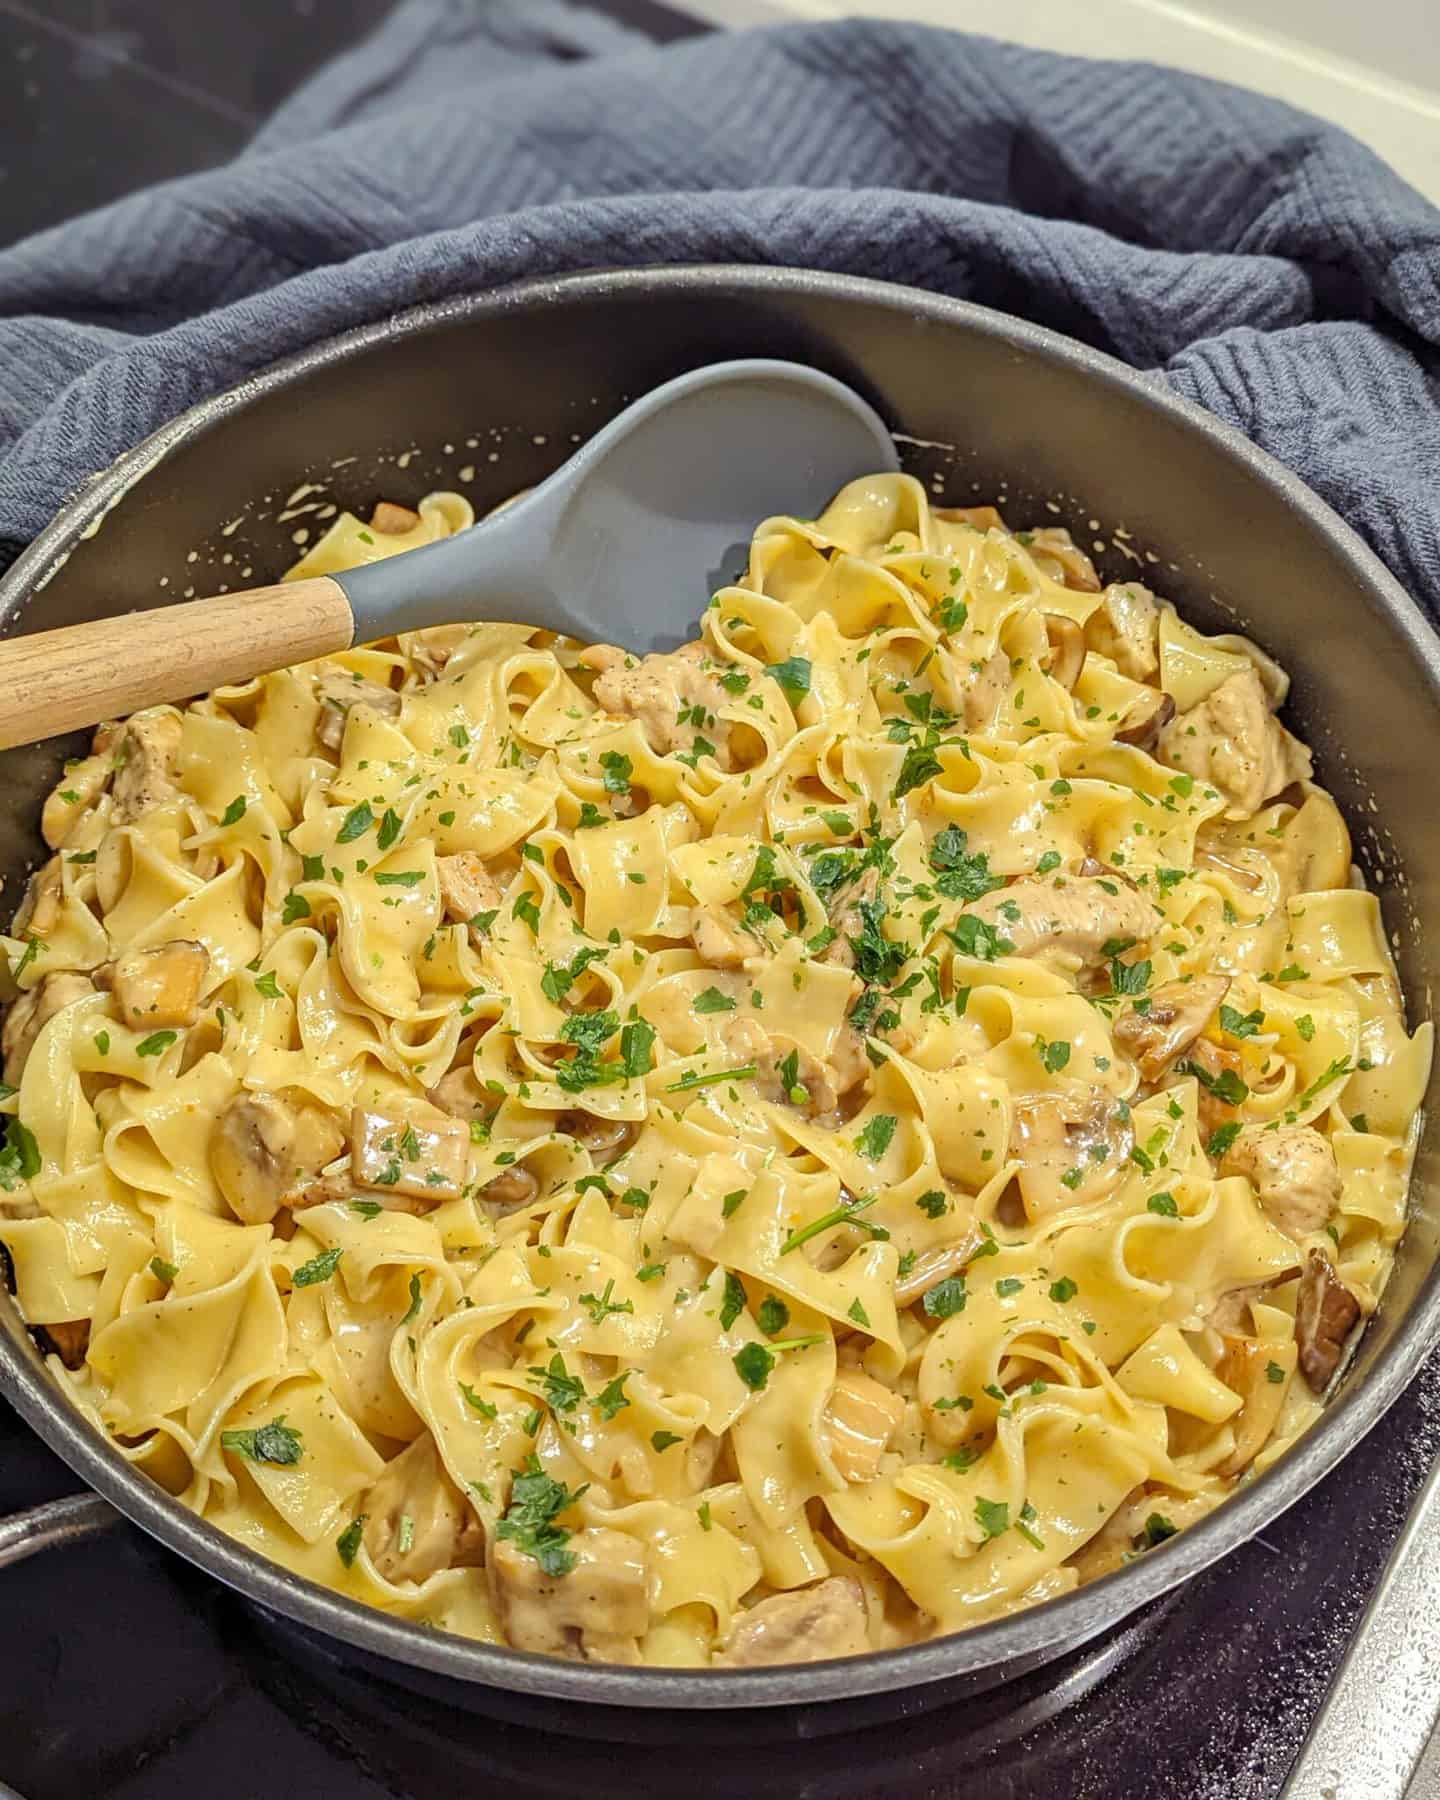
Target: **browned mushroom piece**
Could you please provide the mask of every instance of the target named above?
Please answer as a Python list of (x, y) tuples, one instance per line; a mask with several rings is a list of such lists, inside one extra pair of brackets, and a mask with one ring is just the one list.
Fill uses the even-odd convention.
[(1021, 535), (1031, 556), (1047, 575), (1073, 591), (1101, 592), (1101, 583), (1089, 555), (1076, 545), (1068, 529), (1063, 527), (1046, 527)]
[[(291, 1204), (324, 1164), (341, 1154), (345, 1137), (336, 1121), (320, 1107), (291, 1103), (275, 1093), (260, 1091), (237, 1095), (218, 1115), (210, 1137), (209, 1160), (217, 1184), (235, 1216), (245, 1224), (269, 1223), (283, 1205)], [(305, 1204), (318, 1204), (313, 1186), (305, 1192)]]
[(1339, 1368), (1347, 1340), (1362, 1314), (1359, 1303), (1321, 1250), (1312, 1249), (1307, 1255), (1297, 1294), (1295, 1330), (1300, 1370), (1316, 1395), (1323, 1392)]
[(1271, 1437), (1287, 1394), (1292, 1370), (1275, 1360), (1274, 1346), (1248, 1335), (1224, 1335), (1222, 1355), (1214, 1371), (1218, 1379), (1242, 1399), (1241, 1409), (1230, 1421), (1234, 1436), (1233, 1449), (1215, 1471), (1226, 1479), (1244, 1471)]
[(823, 1413), (821, 1435), (833, 1462), (845, 1482), (861, 1483), (873, 1480), (879, 1473), (881, 1460), (904, 1416), (904, 1402), (901, 1396), (856, 1368), (839, 1371)]
[(1325, 1229), (1341, 1197), (1341, 1181), (1331, 1142), (1311, 1126), (1282, 1125), (1246, 1127), (1227, 1151), (1220, 1168), (1223, 1175), (1243, 1175), (1254, 1183), (1262, 1210), (1275, 1226), (1296, 1242)]
[(316, 691), (321, 704), (314, 729), (318, 742), (337, 753), (342, 749), (348, 714), (357, 706), (368, 707), (383, 717), (398, 718), (403, 697), (394, 690), (348, 672), (333, 670), (320, 676)]
[(365, 1518), (363, 1542), (378, 1573), (391, 1582), (421, 1582), (440, 1569), (484, 1564), (484, 1534), (480, 1522), (446, 1470), (428, 1430), (392, 1459), (361, 1499), (360, 1512)]
[(649, 1583), (646, 1548), (635, 1538), (616, 1530), (598, 1526), (573, 1533), (563, 1547), (575, 1561), (566, 1573), (551, 1575), (513, 1540), (498, 1539), (490, 1559), (491, 1588), (498, 1618), (508, 1642), (514, 1649), (584, 1660), (634, 1661), (637, 1641), (650, 1626)]
[(486, 1117), (496, 1104), (496, 1097), (487, 1097), (479, 1079), (469, 1064), (449, 1072), (435, 1085), (426, 1090), (426, 1098), (442, 1111), (456, 1118), (468, 1120)]
[(204, 989), (210, 973), (210, 956), (204, 944), (190, 940), (174, 940), (151, 949), (131, 950), (115, 962), (95, 971), (96, 983), (112, 991), (124, 1022), (131, 1030), (179, 1029), (192, 1025), (198, 1016)]
[(1276, 1272), (1261, 1281), (1227, 1290), (1217, 1298), (1206, 1319), (1207, 1325), (1222, 1336), (1249, 1336), (1254, 1330), (1253, 1303), (1268, 1291), (1293, 1279), (1301, 1272), (1298, 1262), (1294, 1266)]
[(4, 1060), (4, 1080), (10, 1087), (18, 1087), (29, 1055), (44, 1026), (65, 1007), (96, 992), (87, 976), (62, 970), (45, 977), (34, 987), (21, 993), (8, 1009), (0, 1033), (0, 1051)]
[(1228, 992), (1231, 984), (1229, 976), (1213, 975), (1161, 983), (1149, 992), (1146, 1011), (1129, 1009), (1117, 1019), (1112, 1030), (1115, 1041), (1132, 1061), (1136, 1062), (1146, 1082), (1158, 1081), (1168, 1066), (1200, 1036)]
[(421, 524), (421, 515), (410, 508), (382, 499), (374, 507), (370, 522), (371, 529), (384, 535), (407, 535)]
[(479, 1189), (477, 1198), (492, 1206), (510, 1210), (530, 1204), (540, 1196), (539, 1180), (525, 1164), (515, 1164), (505, 1170)]
[(638, 1133), (638, 1127), (633, 1121), (603, 1118), (579, 1108), (556, 1115), (555, 1130), (576, 1139), (593, 1157), (612, 1161), (633, 1143)]
[(484, 931), (478, 921), (480, 916), (498, 910), (502, 899), (501, 891), (478, 853), (466, 851), (437, 857), (436, 864), (441, 901), (447, 920), (467, 924), (470, 942), (478, 950), (486, 940)]
[(89, 1318), (69, 1321), (54, 1322), (32, 1328), (32, 1334), (43, 1353), (57, 1355), (66, 1369), (74, 1371), (82, 1367), (88, 1354), (91, 1326)]
[(1086, 646), (1082, 627), (1074, 620), (1061, 614), (1045, 613), (1043, 619), (1049, 643), (1048, 675), (1064, 687), (1072, 692), (1082, 670), (1086, 655)]
[(459, 1196), (466, 1181), (471, 1138), (468, 1129), (458, 1120), (426, 1121), (359, 1106), (352, 1109), (349, 1136), (352, 1176), (358, 1185), (412, 1198), (432, 1206)]
[(1143, 698), (1132, 707), (1125, 722), (1114, 734), (1115, 741), (1149, 752), (1153, 752), (1165, 727), (1174, 719), (1176, 712), (1175, 702), (1170, 694), (1156, 693), (1153, 698)]
[(767, 1597), (736, 1616), (725, 1649), (715, 1657), (718, 1664), (743, 1667), (810, 1662), (834, 1657), (863, 1654), (869, 1647), (864, 1591), (854, 1577), (833, 1576), (804, 1588)]

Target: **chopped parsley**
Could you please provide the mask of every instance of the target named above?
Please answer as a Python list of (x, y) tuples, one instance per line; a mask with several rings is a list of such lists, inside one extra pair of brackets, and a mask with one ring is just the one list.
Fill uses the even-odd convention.
[(302, 1450), (302, 1433), (285, 1425), (283, 1414), (267, 1424), (255, 1429), (225, 1431), (221, 1433), (221, 1448), (243, 1455), (253, 1462), (277, 1466), (292, 1466), (300, 1462)]
[(510, 1505), (496, 1527), (497, 1538), (514, 1542), (522, 1552), (535, 1559), (545, 1574), (555, 1579), (571, 1572), (579, 1559), (566, 1548), (571, 1534), (553, 1522), (587, 1492), (588, 1483), (573, 1491), (544, 1472), (536, 1456), (530, 1454), (512, 1481)]

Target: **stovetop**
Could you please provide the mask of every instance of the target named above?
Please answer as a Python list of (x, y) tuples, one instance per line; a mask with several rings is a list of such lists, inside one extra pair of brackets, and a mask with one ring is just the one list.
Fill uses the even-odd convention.
[[(900, 1796), (912, 1800), (1274, 1800), (1440, 1440), (1440, 1356), (1365, 1442), (1305, 1502), (1226, 1562), (1100, 1644), (998, 1691), (899, 1724), (805, 1742), (777, 1738), (688, 1753), (682, 1744), (648, 1750), (500, 1725), (389, 1689), (281, 1634), (242, 1602), (128, 1528), (0, 1573), (0, 1777), (28, 1800), (237, 1800), (300, 1795), (326, 1800), (466, 1794), (626, 1796)], [(244, 7), (178, 7), (173, 0), (0, 0), (10, 54), (0, 72), (0, 165), (41, 133), (46, 182), (0, 182), (0, 240), (42, 227), (135, 186), (231, 155), (282, 93), (386, 10), (389, 0), (248, 0)], [(0, 1402), (0, 1515), (73, 1490), (76, 1480)], [(602, 9), (657, 38), (699, 28), (658, 0), (594, 0)]]
[[(1097, 1645), (995, 1692), (896, 1724), (801, 1742), (780, 1737), (688, 1751), (682, 1742), (648, 1749), (576, 1738), (574, 1716), (555, 1737), (456, 1712), (346, 1667), (343, 1650), (326, 1657), (127, 1526), (91, 1543), (39, 1556), (0, 1575), (0, 1778), (28, 1800), (240, 1800), (299, 1794), (319, 1800), (421, 1800), (504, 1791), (510, 1800), (553, 1795), (704, 1796), (894, 1796), (901, 1800), (1274, 1800), (1440, 1439), (1440, 1357), (1436, 1357), (1368, 1439), (1306, 1500), (1231, 1558)], [(7, 1409), (0, 1407), (0, 1515), (75, 1489), (75, 1479)]]

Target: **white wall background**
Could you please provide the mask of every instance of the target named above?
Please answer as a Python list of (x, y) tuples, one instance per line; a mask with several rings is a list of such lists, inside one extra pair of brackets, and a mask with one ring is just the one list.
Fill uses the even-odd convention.
[(1440, 0), (1193, 0), (948, 0), (771, 0), (677, 0), (686, 10), (725, 25), (771, 22), (784, 18), (820, 19), (855, 14), (948, 25), (1071, 54), (1152, 60), (1254, 88), (1330, 119), (1366, 142), (1421, 191), (1440, 203)]

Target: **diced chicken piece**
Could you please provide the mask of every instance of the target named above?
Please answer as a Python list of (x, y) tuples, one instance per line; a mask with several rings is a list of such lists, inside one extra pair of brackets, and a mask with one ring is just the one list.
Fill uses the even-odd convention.
[(1074, 591), (1100, 592), (1101, 584), (1090, 557), (1075, 544), (1068, 529), (1061, 527), (1047, 527), (1024, 534), (1030, 554), (1046, 574)]
[(1246, 1127), (1228, 1150), (1221, 1165), (1222, 1175), (1244, 1175), (1254, 1183), (1261, 1208), (1274, 1225), (1297, 1243), (1325, 1228), (1340, 1200), (1341, 1184), (1335, 1156), (1328, 1139), (1309, 1125), (1279, 1126), (1273, 1129), (1259, 1126)]
[(634, 1142), (638, 1128), (633, 1122), (619, 1119), (606, 1119), (579, 1108), (559, 1114), (555, 1121), (555, 1129), (575, 1139), (594, 1157), (613, 1160)]
[(564, 1547), (576, 1560), (567, 1573), (551, 1576), (512, 1540), (500, 1539), (494, 1545), (490, 1567), (496, 1612), (508, 1643), (515, 1649), (576, 1659), (632, 1660), (635, 1641), (650, 1627), (648, 1561), (644, 1545), (625, 1533), (602, 1527), (584, 1529), (572, 1535)]
[(1360, 1305), (1322, 1251), (1311, 1249), (1307, 1255), (1297, 1297), (1295, 1330), (1300, 1370), (1315, 1394), (1323, 1393), (1339, 1367), (1347, 1340), (1360, 1317)]
[(980, 1240), (975, 1236), (968, 1236), (962, 1241), (952, 1245), (936, 1247), (920, 1253), (902, 1278), (897, 1281), (894, 1291), (895, 1305), (900, 1309), (912, 1304), (950, 1276), (959, 1272), (973, 1256)]
[(68, 766), (44, 805), (41, 822), (44, 839), (51, 848), (60, 848), (67, 842), (73, 829), (98, 801), (109, 785), (114, 771), (112, 759), (107, 755), (91, 755)]
[(1268, 695), (1257, 671), (1250, 667), (1227, 678), (1194, 708), (1177, 716), (1159, 735), (1158, 756), (1167, 765), (1216, 786), (1226, 801), (1228, 817), (1249, 818), (1267, 800), (1296, 780), (1310, 777), (1312, 765), (1310, 751), (1281, 727), (1270, 711)]
[(720, 969), (741, 969), (748, 957), (757, 954), (757, 946), (721, 908), (712, 906), (696, 907), (692, 915), (691, 933), (697, 954), (707, 966)]
[(1122, 675), (1139, 682), (1148, 682), (1159, 671), (1158, 630), (1160, 610), (1155, 597), (1148, 588), (1136, 581), (1105, 587), (1101, 602), (1085, 622), (1084, 633), (1089, 648), (1112, 661)]
[[(113, 754), (114, 774), (112, 788), (117, 823), (130, 823), (176, 797), (179, 791), (175, 776), (182, 731), (181, 718), (171, 710), (156, 710), (134, 714), (120, 730)], [(101, 733), (97, 733), (96, 750), (101, 749)]]
[(1243, 1405), (1230, 1422), (1234, 1433), (1234, 1448), (1215, 1472), (1224, 1477), (1236, 1476), (1249, 1466), (1272, 1435), (1288, 1390), (1292, 1370), (1275, 1360), (1274, 1348), (1250, 1336), (1225, 1336), (1223, 1354), (1215, 1369), (1216, 1377), (1240, 1397)]
[(967, 677), (963, 689), (962, 701), (964, 725), (968, 731), (978, 732), (993, 724), (996, 711), (1009, 689), (1011, 680), (1011, 662), (1007, 653), (998, 647), (978, 669), (972, 668), (965, 671)]
[(855, 1088), (868, 1071), (868, 1059), (845, 1053), (836, 1066), (823, 1063), (786, 1035), (766, 1033), (753, 1019), (736, 1019), (728, 1024), (723, 1035), (728, 1048), (745, 1062), (756, 1064), (757, 1085), (763, 1097), (775, 1104), (793, 1105), (806, 1118), (838, 1117), (841, 1099)]
[(458, 1197), (467, 1179), (470, 1133), (459, 1121), (419, 1121), (357, 1106), (352, 1112), (349, 1138), (353, 1179), (366, 1188), (385, 1189), (433, 1204)]
[(320, 1107), (291, 1103), (275, 1094), (262, 1091), (238, 1095), (219, 1113), (211, 1134), (208, 1157), (215, 1180), (235, 1216), (245, 1224), (269, 1223), (283, 1205), (292, 1204), (304, 1188), (306, 1205), (318, 1203), (312, 1182), (318, 1171), (341, 1153), (346, 1139), (338, 1123)]
[(736, 1617), (726, 1647), (715, 1660), (722, 1665), (745, 1667), (809, 1662), (864, 1653), (870, 1648), (863, 1590), (854, 1577), (836, 1576), (802, 1589), (774, 1595), (755, 1604)]
[(852, 940), (860, 938), (864, 931), (866, 918), (863, 908), (875, 904), (880, 888), (880, 871), (872, 866), (862, 870), (858, 876), (840, 886), (831, 898), (827, 910), (828, 921), (836, 934), (822, 954), (821, 960), (845, 968), (854, 968), (855, 952)]
[(505, 1170), (480, 1189), (477, 1197), (492, 1207), (509, 1210), (530, 1204), (540, 1196), (539, 1180), (526, 1165), (516, 1164)]
[(58, 855), (53, 856), (30, 876), (25, 894), (14, 920), (13, 935), (24, 938), (33, 935), (45, 939), (58, 923), (64, 899), (61, 860)]
[(1098, 1088), (1089, 1094), (1043, 1094), (1017, 1099), (1013, 1111), (1010, 1155), (1021, 1162), (1017, 1182), (1027, 1216), (1034, 1221), (1068, 1208), (1091, 1204), (1111, 1191), (1126, 1168), (1135, 1137), (1127, 1109)]
[(1046, 613), (1044, 619), (1050, 650), (1050, 658), (1047, 671), (1050, 677), (1068, 690), (1073, 690), (1082, 670), (1086, 655), (1086, 645), (1082, 629), (1076, 621), (1064, 615)]
[(1197, 1118), (1203, 1138), (1207, 1139), (1215, 1131), (1236, 1121), (1237, 1109), (1225, 1095), (1226, 1077), (1239, 1084), (1232, 1092), (1245, 1088), (1243, 1059), (1238, 1052), (1202, 1036), (1193, 1041), (1185, 1058), (1176, 1064), (1176, 1073), (1183, 1074), (1199, 1072)]
[(714, 746), (714, 755), (722, 768), (730, 769), (729, 725), (717, 715), (730, 700), (720, 681), (721, 668), (711, 661), (703, 644), (695, 641), (671, 653), (647, 655), (639, 660), (610, 645), (594, 645), (584, 651), (583, 664), (598, 672), (591, 691), (597, 707), (613, 716), (638, 720), (650, 745), (658, 755), (695, 754), (697, 738)]
[(34, 987), (20, 994), (8, 1010), (0, 1036), (0, 1051), (4, 1058), (4, 1080), (11, 1088), (19, 1085), (27, 1059), (43, 1027), (63, 1008), (96, 992), (87, 976), (70, 972), (58, 972), (45, 977)]
[(1151, 693), (1136, 702), (1126, 715), (1126, 722), (1114, 733), (1115, 741), (1152, 753), (1156, 750), (1162, 732), (1175, 716), (1177, 706), (1169, 694)]
[(390, 1582), (421, 1582), (441, 1569), (484, 1564), (484, 1533), (479, 1521), (445, 1469), (431, 1434), (426, 1431), (391, 1461), (361, 1499), (360, 1510), (365, 1517), (362, 1540), (378, 1573)]
[(1168, 1066), (1200, 1036), (1230, 989), (1229, 976), (1211, 975), (1162, 983), (1150, 991), (1148, 1011), (1129, 1010), (1116, 1020), (1113, 1030), (1114, 1039), (1128, 1057), (1138, 1065), (1145, 1081), (1157, 1082)]
[(872, 1480), (878, 1475), (882, 1457), (905, 1415), (902, 1397), (859, 1370), (845, 1369), (839, 1373), (826, 1405), (822, 1423), (822, 1436), (834, 1464), (845, 1481), (859, 1483)]
[(350, 673), (335, 670), (322, 675), (317, 684), (317, 695), (321, 703), (315, 729), (318, 742), (338, 754), (342, 747), (348, 714), (353, 707), (365, 706), (388, 718), (399, 717), (403, 697), (394, 690)]
[(1116, 874), (1081, 876), (1025, 877), (965, 905), (964, 913), (984, 920), (1017, 956), (1059, 955), (1089, 967), (1104, 961), (1104, 945), (1120, 939), (1143, 941), (1156, 931), (1160, 915), (1150, 901)]
[(210, 970), (210, 957), (204, 945), (193, 940), (174, 940), (154, 948), (131, 951), (114, 963), (103, 965), (95, 971), (95, 984), (113, 992), (125, 1025), (134, 1030), (185, 1028), (195, 1023)]
[(65, 1368), (74, 1371), (82, 1367), (88, 1354), (91, 1326), (89, 1318), (63, 1322), (53, 1322), (32, 1329), (43, 1353), (58, 1355)]
[(446, 917), (455, 922), (468, 924), (470, 942), (478, 949), (485, 941), (485, 934), (474, 921), (478, 915), (499, 910), (502, 898), (501, 892), (478, 853), (467, 851), (437, 857), (436, 864), (441, 899)]
[(374, 506), (370, 522), (371, 529), (384, 535), (408, 535), (421, 524), (421, 515), (412, 509), (383, 499)]

